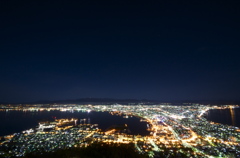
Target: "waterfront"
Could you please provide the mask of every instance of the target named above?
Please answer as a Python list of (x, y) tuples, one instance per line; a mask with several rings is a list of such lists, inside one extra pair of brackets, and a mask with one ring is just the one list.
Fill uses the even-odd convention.
[[(128, 124), (129, 126), (130, 134), (135, 134), (146, 135), (150, 133), (146, 129), (146, 122), (140, 122), (140, 119), (135, 117), (124, 118), (121, 116), (112, 115), (107, 112), (88, 112), (72, 111), (74, 112), (66, 111), (61, 111), (55, 110), (53, 111), (0, 111), (0, 126), (5, 128), (0, 128), (0, 136), (11, 134), (35, 127), (37, 126), (39, 121), (53, 121), (55, 117), (58, 118), (72, 118), (72, 117), (80, 119), (86, 119), (85, 121), (86, 123), (99, 124), (99, 129), (105, 130), (109, 127), (113, 125), (120, 124)], [(236, 108), (232, 109), (228, 108), (229, 109), (211, 109), (206, 113), (205, 118), (210, 121), (214, 122), (228, 125), (233, 126), (240, 127), (240, 122), (236, 120), (240, 120), (240, 108)], [(77, 122), (80, 123), (80, 121)]]
[(229, 108), (227, 109), (211, 109), (207, 112), (205, 117), (206, 117), (207, 120), (212, 121), (218, 123), (224, 124), (232, 126), (240, 127), (240, 121), (237, 120), (240, 120), (240, 108), (236, 108), (232, 109), (233, 108)]
[[(59, 111), (55, 110), (53, 111), (0, 111), (0, 126), (5, 128), (0, 128), (0, 136), (8, 135), (11, 134), (23, 131), (38, 126), (38, 122), (41, 121), (53, 121), (55, 117), (56, 118), (79, 118), (78, 123), (85, 123), (98, 124), (100, 129), (105, 130), (113, 125), (118, 125), (127, 124), (129, 129), (127, 133), (136, 135), (138, 134), (143, 135), (147, 135), (150, 133), (146, 130), (147, 128), (147, 123), (145, 122), (140, 122), (140, 119), (135, 117), (123, 118), (123, 116), (119, 116), (113, 115), (107, 112), (88, 112), (72, 111), (74, 112), (66, 111)], [(80, 122), (81, 118), (82, 120), (81, 122)]]

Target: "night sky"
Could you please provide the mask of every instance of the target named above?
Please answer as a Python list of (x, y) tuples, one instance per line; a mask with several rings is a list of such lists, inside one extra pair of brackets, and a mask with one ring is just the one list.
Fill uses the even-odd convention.
[(240, 1), (202, 0), (181, 1), (165, 0), (125, 0), (101, 0), (95, 1), (91, 0), (65, 1), (58, 0), (40, 1), (0, 0), (0, 102), (23, 102), (43, 100), (54, 100), (75, 99), (93, 97), (91, 98), (141, 99), (164, 100), (172, 101), (177, 100), (240, 100)]

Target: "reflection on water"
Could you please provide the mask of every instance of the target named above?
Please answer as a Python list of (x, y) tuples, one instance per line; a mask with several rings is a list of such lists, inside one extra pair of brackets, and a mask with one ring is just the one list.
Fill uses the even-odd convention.
[(232, 125), (235, 126), (235, 110), (233, 108), (229, 108), (232, 120)]
[(215, 122), (229, 125), (233, 126), (240, 127), (240, 121), (236, 121), (236, 120), (240, 120), (240, 108), (230, 108), (228, 109), (213, 109), (209, 110), (208, 114), (206, 116), (207, 120)]

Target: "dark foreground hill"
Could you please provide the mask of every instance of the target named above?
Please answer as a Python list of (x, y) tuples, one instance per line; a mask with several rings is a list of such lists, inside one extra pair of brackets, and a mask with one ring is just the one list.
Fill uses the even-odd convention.
[(147, 156), (146, 155), (142, 155), (135, 151), (133, 144), (109, 144), (95, 143), (97, 144), (92, 144), (89, 146), (85, 148), (78, 148), (62, 149), (57, 151), (53, 153), (40, 153), (42, 152), (31, 153), (25, 156), (24, 158), (147, 158)]

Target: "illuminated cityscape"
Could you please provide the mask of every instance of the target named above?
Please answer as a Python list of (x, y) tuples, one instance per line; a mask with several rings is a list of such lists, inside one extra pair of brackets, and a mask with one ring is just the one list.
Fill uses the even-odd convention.
[(174, 0), (82, 0), (72, 1), (58, 0), (42, 1), (0, 0), (0, 63), (0, 158), (97, 158), (211, 158), (240, 158), (240, 44), (240, 0), (192, 0), (188, 1)]
[(197, 104), (180, 106), (166, 105), (126, 105), (114, 104), (112, 105), (50, 105), (47, 107), (40, 105), (16, 106), (2, 106), (1, 111), (17, 110), (22, 111), (50, 111), (54, 110), (65, 111), (82, 111), (88, 113), (95, 111), (100, 112), (108, 112), (113, 115), (119, 115), (125, 118), (134, 117), (138, 117), (142, 121), (146, 122), (150, 135), (145, 136), (139, 135), (131, 135), (124, 132), (128, 125), (126, 124), (121, 127), (109, 129), (105, 131), (99, 129), (97, 124), (90, 124), (90, 120), (85, 119), (79, 120), (75, 118), (67, 119), (63, 118), (53, 121), (39, 122), (38, 128), (34, 128), (2, 137), (0, 144), (0, 155), (7, 157), (12, 156), (20, 157), (32, 152), (52, 152), (61, 149), (86, 147), (95, 142), (111, 144), (117, 143), (130, 144), (134, 144), (135, 150), (141, 154), (146, 154), (150, 157), (236, 157), (240, 157), (240, 129), (237, 127), (224, 125), (206, 120), (205, 115), (210, 109), (230, 109), (232, 119), (234, 119), (233, 109), (240, 107), (235, 105), (214, 106)]

